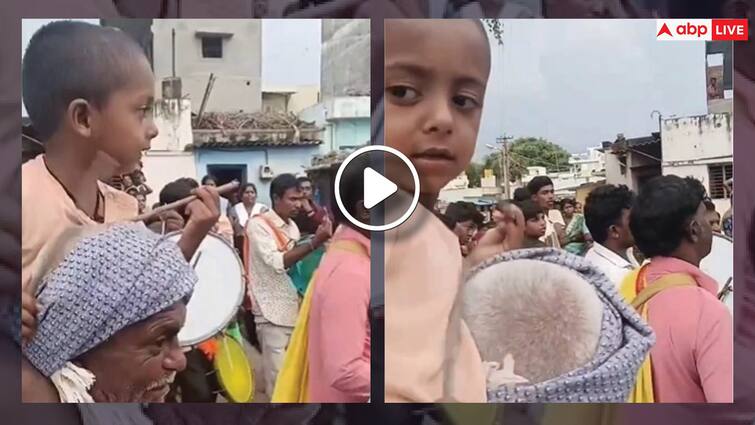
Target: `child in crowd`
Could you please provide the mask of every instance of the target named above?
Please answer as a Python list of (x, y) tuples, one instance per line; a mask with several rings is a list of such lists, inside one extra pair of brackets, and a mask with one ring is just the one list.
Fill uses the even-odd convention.
[[(467, 328), (454, 308), (462, 280), (462, 259), (458, 238), (433, 212), (440, 190), (467, 167), (474, 151), (491, 63), (490, 47), (486, 31), (479, 20), (430, 21), (391, 20), (385, 22), (385, 144), (398, 150), (410, 159), (419, 174), (420, 204), (408, 220), (385, 234), (385, 402), (432, 402), (444, 399), (471, 402), (485, 402), (485, 380), (478, 351)], [(392, 156), (386, 156), (386, 172), (401, 188), (396, 204), (405, 201), (414, 190), (412, 179)], [(386, 205), (386, 222), (393, 221), (392, 214), (405, 208)], [(453, 394), (446, 391), (449, 381), (455, 381)]]
[(534, 248), (547, 247), (540, 239), (545, 235), (546, 227), (545, 214), (543, 209), (537, 204), (530, 200), (525, 200), (516, 204), (522, 211), (525, 220), (523, 248)]
[[(158, 131), (153, 119), (154, 79), (149, 62), (140, 46), (122, 31), (81, 22), (69, 21), (55, 21), (44, 26), (33, 35), (25, 52), (22, 65), (23, 99), (30, 118), (45, 146), (45, 152), (22, 165), (22, 287), (29, 289), (24, 292), (23, 337), (31, 338), (36, 325), (33, 288), (46, 271), (42, 265), (50, 241), (74, 227), (131, 220), (138, 215), (138, 200), (104, 183), (116, 175), (128, 174), (137, 169), (143, 151), (147, 150)], [(194, 193), (200, 198), (187, 206), (189, 219), (178, 244), (187, 259), (191, 257), (202, 240), (218, 219), (218, 193), (214, 190), (199, 187)]]

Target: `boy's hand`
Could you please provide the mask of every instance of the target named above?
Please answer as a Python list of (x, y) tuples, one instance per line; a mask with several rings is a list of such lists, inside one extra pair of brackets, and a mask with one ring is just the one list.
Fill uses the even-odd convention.
[(180, 240), (178, 244), (187, 261), (191, 259), (202, 241), (217, 222), (220, 216), (219, 207), (219, 195), (216, 188), (208, 186), (203, 186), (192, 191), (198, 198), (186, 206), (186, 213), (189, 217)]
[(185, 224), (183, 217), (176, 211), (168, 211), (160, 215), (160, 219), (161, 223), (164, 223), (165, 232), (179, 231), (184, 228)]
[(521, 248), (524, 240), (524, 234), (525, 220), (522, 212), (515, 204), (509, 203), (502, 207), (503, 218), (497, 223), (496, 227), (487, 231), (479, 241), (476, 246), (465, 259), (465, 267), (467, 270), (474, 267), (489, 258), (501, 253)]
[(22, 311), (21, 315), (22, 323), (22, 342), (25, 344), (29, 342), (34, 336), (37, 330), (37, 322), (38, 308), (35, 297), (26, 290), (22, 290)]

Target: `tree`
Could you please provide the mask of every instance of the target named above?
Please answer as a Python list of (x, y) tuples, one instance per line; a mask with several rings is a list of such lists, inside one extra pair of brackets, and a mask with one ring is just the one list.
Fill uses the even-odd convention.
[(465, 171), (468, 179), (470, 188), (479, 187), (481, 186), (481, 179), (483, 171), (483, 165), (475, 162), (471, 162), (468, 166)]
[[(570, 167), (568, 162), (571, 155), (563, 148), (542, 138), (535, 138), (530, 137), (517, 139), (509, 145), (509, 173), (510, 181), (518, 181), (526, 172), (526, 168), (538, 166), (546, 168), (548, 172), (552, 172), (567, 171)], [(485, 157), (484, 164), (484, 168), (490, 168), (494, 170), (494, 174), (498, 176), (502, 176), (500, 165), (500, 151), (496, 151)]]

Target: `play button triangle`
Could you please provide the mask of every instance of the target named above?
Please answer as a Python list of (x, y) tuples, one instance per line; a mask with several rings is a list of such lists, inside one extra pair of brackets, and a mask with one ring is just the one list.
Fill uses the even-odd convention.
[(364, 195), (364, 204), (365, 208), (370, 209), (384, 200), (396, 192), (398, 189), (397, 185), (370, 167), (366, 167), (363, 173)]

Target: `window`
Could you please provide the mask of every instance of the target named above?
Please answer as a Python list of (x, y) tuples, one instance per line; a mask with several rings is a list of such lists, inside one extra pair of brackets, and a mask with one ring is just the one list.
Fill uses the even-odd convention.
[(201, 36), (202, 50), (202, 58), (223, 58), (223, 38), (219, 36)]
[(709, 180), (709, 196), (713, 199), (720, 199), (729, 197), (726, 189), (725, 182), (729, 179), (733, 177), (733, 164), (714, 164), (708, 166)]

